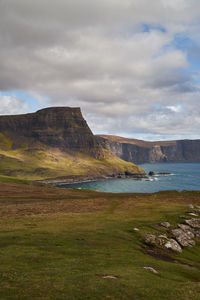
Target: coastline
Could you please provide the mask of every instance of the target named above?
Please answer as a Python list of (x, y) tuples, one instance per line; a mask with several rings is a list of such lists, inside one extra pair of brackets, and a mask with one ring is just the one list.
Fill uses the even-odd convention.
[(117, 174), (107, 175), (95, 177), (93, 176), (79, 176), (81, 175), (73, 176), (64, 176), (55, 178), (51, 178), (42, 180), (37, 180), (37, 182), (38, 182), (55, 185), (56, 186), (75, 184), (87, 182), (93, 182), (98, 180), (109, 179), (128, 179), (139, 180), (148, 179), (149, 177), (145, 174), (140, 173), (134, 174), (125, 174), (119, 173)]

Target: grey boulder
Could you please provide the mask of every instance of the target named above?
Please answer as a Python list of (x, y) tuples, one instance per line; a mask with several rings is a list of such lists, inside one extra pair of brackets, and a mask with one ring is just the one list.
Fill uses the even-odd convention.
[(166, 242), (164, 246), (168, 249), (170, 249), (177, 252), (182, 252), (182, 248), (181, 247), (174, 239), (170, 239), (170, 240)]
[(194, 238), (194, 233), (189, 230), (185, 229), (187, 230), (183, 230), (180, 228), (178, 229), (176, 229), (172, 230), (172, 233), (174, 237), (178, 242), (181, 246), (185, 247), (189, 246), (193, 246), (195, 245), (195, 241), (191, 239)]
[(200, 218), (197, 219), (196, 217), (196, 219), (192, 218), (193, 219), (189, 219), (185, 220), (186, 224), (187, 224), (192, 227), (195, 228), (200, 228)]

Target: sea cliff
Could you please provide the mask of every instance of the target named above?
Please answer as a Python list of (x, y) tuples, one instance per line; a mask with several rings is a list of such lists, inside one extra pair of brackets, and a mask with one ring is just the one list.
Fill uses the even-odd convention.
[(117, 156), (124, 160), (138, 164), (144, 163), (165, 162), (195, 162), (200, 161), (200, 140), (185, 140), (169, 141), (165, 141), (149, 142), (140, 140), (123, 138), (122, 137), (105, 135), (98, 135), (97, 138), (100, 144), (106, 149), (107, 149)]
[(38, 180), (45, 179), (66, 178), (66, 181), (88, 178), (92, 179), (109, 176), (121, 176), (129, 174), (125, 176), (137, 176), (145, 173), (141, 168), (129, 162), (122, 160), (113, 154), (111, 151), (104, 149), (92, 132), (83, 117), (80, 108), (62, 107), (50, 107), (33, 113), (17, 115), (0, 116), (0, 174), (28, 179)]

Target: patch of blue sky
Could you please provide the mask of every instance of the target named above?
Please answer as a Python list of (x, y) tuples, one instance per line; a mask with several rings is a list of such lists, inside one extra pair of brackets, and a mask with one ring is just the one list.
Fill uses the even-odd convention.
[[(37, 110), (41, 108), (41, 106), (39, 102), (36, 97), (34, 97), (27, 93), (23, 91), (14, 90), (12, 91), (0, 91), (0, 95), (12, 97), (16, 97), (16, 98), (21, 100), (27, 103), (29, 107), (29, 112), (32, 112)], [(47, 99), (44, 100), (46, 100), (45, 102), (47, 103)], [(43, 102), (43, 104), (42, 107), (44, 104)]]
[(142, 24), (141, 27), (141, 32), (151, 32), (152, 30), (159, 31), (165, 33), (166, 31), (166, 29), (162, 26), (158, 24)]
[[(172, 49), (176, 49), (187, 53), (187, 60), (189, 64), (189, 67), (185, 68), (184, 66), (183, 70), (186, 72), (193, 73), (198, 71), (199, 73), (200, 67), (200, 57), (199, 46), (188, 36), (184, 34), (178, 34), (180, 33), (176, 34), (171, 42), (163, 47), (153, 58), (156, 58), (163, 55)], [(200, 82), (200, 79), (197, 75), (194, 79), (195, 81)]]
[(155, 104), (151, 106), (153, 107), (152, 108), (156, 110), (159, 110), (163, 108), (164, 107), (159, 104)]
[(164, 33), (166, 32), (166, 29), (162, 26), (158, 24), (139, 23), (137, 27), (137, 30), (134, 26), (133, 28), (131, 27), (124, 29), (126, 30), (121, 33), (125, 36), (123, 37), (128, 37), (132, 36), (136, 33), (144, 34), (146, 33), (150, 33), (152, 31), (158, 31)]
[(187, 35), (178, 33), (178, 34), (175, 35), (174, 38), (171, 43), (171, 46), (175, 47), (177, 49), (188, 51), (190, 49), (195, 47), (195, 42), (188, 36)]
[(177, 103), (175, 104), (174, 104), (170, 106), (169, 105), (165, 106), (159, 104), (155, 104), (153, 105), (152, 106), (153, 109), (159, 111), (170, 110), (176, 112), (178, 112), (182, 110), (183, 106), (182, 104)]
[(182, 34), (177, 34), (171, 44), (173, 46), (177, 49), (179, 49), (183, 51), (186, 51), (187, 55), (188, 63), (189, 61), (190, 67), (186, 69), (188, 72), (192, 72), (196, 70), (200, 70), (200, 60), (199, 47), (194, 40), (193, 40), (189, 37)]

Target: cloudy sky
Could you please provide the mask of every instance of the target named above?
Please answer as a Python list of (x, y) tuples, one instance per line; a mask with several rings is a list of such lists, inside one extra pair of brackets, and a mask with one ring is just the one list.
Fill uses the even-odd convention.
[(200, 0), (194, 0), (33, 0), (0, 0), (0, 114), (16, 114), (36, 111), (41, 108), (51, 106), (80, 106), (84, 116), (94, 133), (107, 133), (150, 140), (188, 138), (200, 138)]

